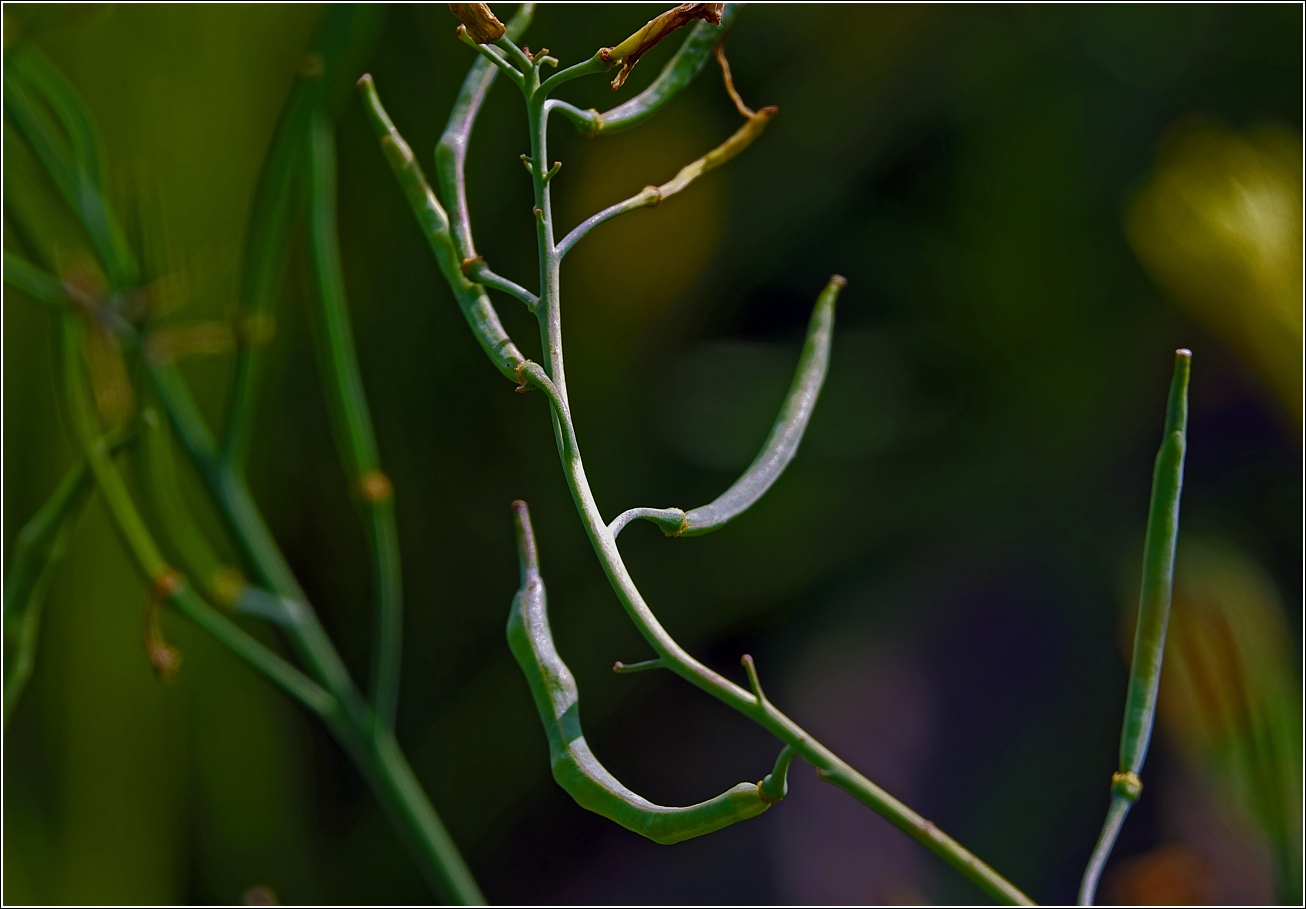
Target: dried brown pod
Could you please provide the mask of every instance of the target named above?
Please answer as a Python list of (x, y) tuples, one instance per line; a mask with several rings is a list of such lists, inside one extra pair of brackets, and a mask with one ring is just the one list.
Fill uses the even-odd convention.
[(714, 25), (720, 25), (724, 3), (684, 3), (658, 16), (617, 46), (599, 50), (600, 57), (610, 66), (623, 65), (611, 84), (614, 91), (620, 88), (642, 55), (652, 48), (671, 32), (700, 18)]
[(449, 3), (450, 10), (463, 24), (474, 41), (479, 44), (487, 44), (502, 38), (506, 32), (506, 27), (494, 15), (486, 3)]

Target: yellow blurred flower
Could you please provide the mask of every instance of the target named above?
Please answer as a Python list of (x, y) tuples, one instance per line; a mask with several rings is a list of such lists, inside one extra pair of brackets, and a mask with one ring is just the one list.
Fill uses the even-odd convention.
[(1302, 137), (1269, 125), (1241, 135), (1211, 121), (1191, 121), (1175, 129), (1158, 156), (1156, 168), (1128, 214), (1128, 234), (1135, 251), (1156, 280), (1204, 327), (1234, 348), (1276, 393), (1284, 407), (1300, 425), (1302, 417)]

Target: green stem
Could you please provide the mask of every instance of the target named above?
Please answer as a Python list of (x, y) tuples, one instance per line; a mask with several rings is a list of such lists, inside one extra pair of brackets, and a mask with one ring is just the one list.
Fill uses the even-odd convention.
[(1118, 770), (1112, 778), (1112, 797), (1104, 827), (1086, 868), (1079, 894), (1080, 905), (1092, 905), (1100, 877), (1128, 811), (1141, 794), (1142, 783), (1139, 775), (1146, 756), (1154, 724), (1171, 601), (1186, 442), (1191, 351), (1183, 349), (1176, 351), (1161, 447), (1156, 457), (1144, 548), (1142, 584), (1121, 739)]
[[(161, 596), (318, 715), (355, 760), (402, 836), (410, 845), (426, 878), (443, 900), (464, 904), (482, 902), (481, 894), (386, 728), (361, 698), (264, 523), (241, 476), (243, 458), (220, 454), (175, 364), (146, 353), (146, 368), (187, 452), (220, 509), (248, 563), (267, 588), (298, 605), (287, 629), (292, 644), (317, 681), (310, 679), (201, 600), (168, 565), (133, 502), (110, 454), (91, 400), (82, 354), (80, 317), (66, 303), (66, 290), (48, 275), (32, 281), (34, 269), (16, 259), (6, 262), (5, 274), (58, 310), (65, 395), (74, 427), (96, 485), (123, 540), (155, 596)], [(5, 105), (23, 122), (41, 160), (93, 236), (101, 221), (108, 239), (121, 235), (91, 174), (103, 173), (103, 157), (76, 122), (63, 124), (74, 146), (70, 153), (35, 100), (19, 80), (5, 79)], [(113, 242), (95, 242), (110, 278), (110, 292), (134, 289), (137, 271), (129, 253), (120, 257)], [(360, 35), (356, 23), (326, 31), (346, 45)], [(251, 391), (236, 393), (237, 422), (248, 420)], [(82, 109), (77, 98), (50, 105), (59, 116)], [(326, 67), (323, 59), (310, 57), (306, 70), (313, 74)], [(359, 13), (365, 20), (375, 15), (369, 7)], [(334, 59), (335, 54), (324, 44), (322, 55)]]
[[(492, 361), (504, 374), (544, 391), (550, 402), (556, 442), (568, 485), (599, 560), (622, 604), (663, 665), (716, 698), (757, 721), (817, 767), (823, 777), (868, 805), (946, 860), (988, 894), (1006, 904), (1030, 904), (1023, 893), (933, 825), (856, 772), (770, 704), (693, 659), (667, 634), (642, 598), (617, 550), (614, 533), (602, 519), (586, 477), (568, 404), (562, 348), (559, 276), (561, 257), (554, 235), (547, 163), (547, 113), (557, 105), (548, 104), (534, 68), (524, 75), (514, 72), (526, 98), (531, 147), (528, 165), (533, 181), (540, 275), (540, 293), (537, 311), (548, 369), (523, 359), (514, 346), (510, 360), (503, 353), (511, 343), (495, 319), (496, 334), (469, 316), (468, 321)], [(409, 148), (393, 126), (380, 103), (370, 76), (360, 81), (374, 131), (455, 295), (466, 311), (467, 283), (450, 230), (449, 219), (427, 184)], [(640, 111), (640, 117), (652, 114), (653, 107)], [(507, 66), (497, 55), (492, 56), (497, 65)], [(682, 71), (676, 79), (689, 81)]]
[(380, 468), (375, 436), (359, 370), (349, 317), (338, 247), (336, 219), (336, 168), (333, 130), (322, 115), (315, 119), (309, 145), (309, 242), (316, 307), (314, 341), (338, 454), (363, 514), (374, 582), (375, 624), (371, 688), (373, 708), (379, 720), (392, 727), (398, 699), (402, 640), (402, 584), (392, 485)]

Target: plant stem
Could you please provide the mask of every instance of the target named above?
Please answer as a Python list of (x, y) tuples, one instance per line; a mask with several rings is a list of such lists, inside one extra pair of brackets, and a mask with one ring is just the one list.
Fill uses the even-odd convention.
[(591, 543), (613, 588), (637, 628), (671, 671), (762, 725), (813, 764), (823, 778), (844, 789), (944, 859), (993, 898), (1010, 905), (1031, 904), (1031, 900), (998, 873), (936, 827), (851, 768), (776, 708), (695, 660), (663, 628), (641, 596), (620, 555), (615, 538), (600, 513), (587, 480), (566, 395), (565, 366), (562, 352), (559, 277), (561, 254), (554, 242), (548, 181), (544, 178), (547, 155), (547, 119), (542, 94), (524, 88), (528, 111), (540, 268), (541, 306), (537, 313), (548, 359), (548, 375), (556, 393), (550, 396), (556, 441), (565, 476)]
[[(221, 456), (175, 364), (144, 348), (146, 370), (187, 452), (261, 584), (295, 604), (287, 629), (291, 643), (317, 682), (262, 645), (196, 595), (165, 560), (113, 462), (90, 397), (83, 354), (80, 318), (68, 304), (66, 290), (56, 279), (7, 254), (4, 273), (58, 312), (65, 397), (89, 470), (128, 549), (151, 589), (150, 603), (169, 602), (318, 715), (353, 758), (413, 852), (427, 880), (442, 899), (462, 904), (482, 902), (479, 890), (396, 745), (391, 731), (362, 699), (274, 541), (243, 480), (243, 452), (237, 436), (248, 431), (253, 405), (252, 364), (238, 365), (233, 418)], [(27, 90), (20, 79), (5, 79), (5, 104), (92, 237), (113, 293), (137, 289), (139, 270), (95, 178), (105, 173), (104, 160), (79, 100), (66, 85), (45, 75), (31, 82), (40, 97)], [(275, 199), (257, 208), (254, 228), (278, 232), (285, 226), (280, 209), (285, 181), (307, 135), (292, 128), (301, 111), (317, 111), (324, 89), (315, 85), (300, 92), (279, 133), (277, 147), (290, 149), (263, 169), (263, 185)], [(355, 42), (375, 17), (374, 8), (336, 8), (329, 12), (321, 43), (305, 60), (304, 77), (314, 79), (328, 71), (327, 64)], [(252, 267), (258, 286), (268, 289), (281, 264), (260, 258), (268, 251), (259, 249)], [(61, 122), (73, 146), (63, 141), (38, 102), (43, 98)]]
[(412, 851), (427, 880), (441, 897), (459, 904), (480, 904), (484, 900), (461, 856), (401, 756), (397, 759), (387, 750), (393, 734), (377, 720), (360, 695), (265, 524), (244, 481), (216, 456), (211, 437), (174, 365), (154, 363), (150, 367), (155, 384), (188, 453), (228, 525), (240, 549), (264, 587), (301, 605), (297, 621), (286, 629), (293, 647), (315, 676), (334, 695), (340, 706), (334, 714), (323, 714), (323, 720), (362, 771), (376, 797)]
[[(614, 533), (602, 519), (586, 477), (570, 414), (562, 349), (559, 274), (562, 253), (555, 242), (549, 186), (547, 146), (548, 111), (561, 106), (548, 102), (539, 84), (537, 68), (524, 73), (511, 72), (525, 95), (530, 139), (530, 162), (536, 216), (540, 295), (535, 311), (540, 327), (547, 368), (524, 359), (503, 330), (487, 300), (482, 311), (494, 320), (474, 317), (468, 304), (477, 299), (478, 285), (471, 285), (462, 270), (446, 213), (428, 185), (412, 153), (382, 107), (370, 75), (360, 79), (371, 123), (386, 157), (472, 329), (492, 362), (506, 375), (543, 390), (550, 401), (556, 444), (570, 491), (603, 569), (628, 614), (667, 668), (764, 726), (818, 768), (822, 776), (874, 809), (950, 863), (983, 890), (1004, 904), (1030, 904), (1028, 897), (937, 828), (852, 769), (774, 707), (693, 659), (662, 627), (640, 595), (617, 550)], [(508, 68), (501, 58), (478, 45), (474, 48), (498, 67)], [(456, 188), (450, 197), (460, 200), (466, 196)], [(641, 112), (641, 119), (657, 107)]]

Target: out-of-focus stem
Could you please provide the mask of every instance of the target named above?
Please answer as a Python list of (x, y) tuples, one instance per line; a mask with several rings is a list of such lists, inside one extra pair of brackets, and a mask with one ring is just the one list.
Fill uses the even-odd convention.
[(301, 61), (300, 70), (275, 128), (271, 146), (260, 172), (244, 240), (238, 286), (237, 355), (233, 383), (222, 439), (222, 458), (243, 476), (252, 431), (257, 392), (262, 366), (262, 350), (273, 334), (275, 304), (293, 228), (303, 207), (303, 197), (296, 191), (305, 145), (315, 112), (323, 110), (327, 93), (346, 61), (355, 56), (374, 39), (381, 9), (373, 4), (342, 4), (328, 7), (318, 31)]
[(38, 630), (46, 591), (65, 550), (67, 541), (90, 496), (94, 484), (85, 461), (81, 460), (70, 469), (46, 502), (18, 534), (5, 579), (3, 601), (3, 631), (6, 648), (13, 652), (5, 662), (3, 719), (6, 725), (33, 671)]
[(402, 583), (392, 484), (380, 468), (375, 435), (363, 387), (350, 324), (337, 240), (334, 132), (324, 117), (316, 116), (309, 140), (309, 245), (317, 319), (313, 319), (315, 347), (338, 454), (364, 517), (374, 584), (375, 624), (371, 688), (373, 709), (383, 724), (393, 725), (398, 697), (402, 641)]

